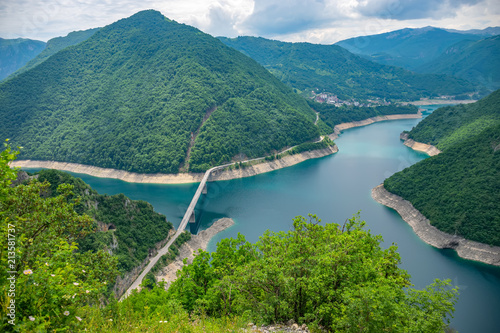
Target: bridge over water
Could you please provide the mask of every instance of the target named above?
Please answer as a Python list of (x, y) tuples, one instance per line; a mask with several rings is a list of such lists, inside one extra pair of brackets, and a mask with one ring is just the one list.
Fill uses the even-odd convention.
[[(212, 172), (226, 167), (238, 163), (238, 162), (231, 163), (214, 167), (206, 171), (199, 185), (177, 230), (173, 237), (171, 237), (165, 246), (160, 249), (155, 257), (153, 257), (138, 277), (122, 296), (121, 301), (125, 298), (135, 289), (137, 289), (146, 275), (164, 254), (168, 253), (169, 248), (172, 244), (184, 231), (189, 222), (195, 223), (195, 218), (194, 209), (202, 193), (207, 194), (207, 182)], [(240, 162), (245, 163), (265, 159), (265, 157), (260, 157)], [(280, 154), (290, 150), (297, 146), (294, 146), (279, 152)], [(316, 142), (322, 141), (325, 137), (321, 136)]]
[(223, 165), (214, 167), (206, 171), (196, 191), (176, 232), (169, 240), (165, 246), (160, 249), (155, 257), (153, 257), (138, 277), (122, 296), (121, 299), (126, 298), (133, 291), (131, 290), (137, 289), (146, 275), (154, 266), (162, 256), (168, 253), (169, 248), (172, 244), (184, 231), (189, 222), (195, 223), (195, 218), (194, 209), (198, 201), (200, 196), (207, 193), (207, 182), (212, 172), (216, 170), (224, 168), (235, 163), (233, 163)]

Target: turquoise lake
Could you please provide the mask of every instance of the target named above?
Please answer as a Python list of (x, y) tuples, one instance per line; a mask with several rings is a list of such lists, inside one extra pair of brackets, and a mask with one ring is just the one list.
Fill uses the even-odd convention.
[[(404, 130), (411, 130), (421, 119), (410, 119), (382, 122), (345, 131), (336, 141), (340, 151), (336, 154), (318, 159), (306, 161), (295, 166), (248, 178), (218, 182), (208, 184), (208, 194), (200, 199), (196, 212), (199, 228), (204, 229), (220, 217), (232, 217), (236, 224), (216, 236), (209, 245), (209, 250), (215, 250), (216, 242), (223, 238), (236, 236), (239, 231), (250, 241), (255, 242), (266, 229), (277, 231), (291, 229), (293, 216), (315, 214), (325, 222), (342, 223), (358, 211), (372, 233), (383, 235), (385, 247), (396, 243), (402, 258), (402, 267), (410, 273), (415, 287), (421, 288), (433, 282), (434, 278), (449, 279), (460, 288), (460, 297), (451, 326), (461, 332), (500, 332), (500, 268), (490, 266), (461, 259), (452, 250), (438, 250), (422, 242), (396, 212), (377, 203), (371, 197), (371, 189), (394, 173), (427, 157), (404, 146), (399, 139), (399, 134)], [(97, 178), (75, 173), (100, 193), (116, 194), (123, 193), (133, 199), (145, 200), (153, 204), (156, 210), (164, 214), (174, 225), (178, 225), (196, 189), (198, 184), (171, 185), (127, 183), (119, 180)], [(435, 107), (423, 107), (431, 112)]]

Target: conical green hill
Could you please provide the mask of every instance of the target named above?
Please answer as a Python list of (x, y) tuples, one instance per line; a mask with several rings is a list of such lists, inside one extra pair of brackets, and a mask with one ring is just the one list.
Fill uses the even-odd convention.
[(13, 144), (23, 146), (20, 159), (64, 161), (144, 173), (175, 173), (182, 169), (201, 171), (218, 164), (229, 161), (236, 156), (258, 157), (279, 149), (301, 143), (318, 137), (318, 130), (314, 125), (315, 115), (303, 100), (256, 62), (208, 35), (192, 27), (171, 21), (154, 10), (141, 12), (102, 28), (86, 41), (58, 52), (39, 65), (0, 85), (0, 138), (10, 138)]

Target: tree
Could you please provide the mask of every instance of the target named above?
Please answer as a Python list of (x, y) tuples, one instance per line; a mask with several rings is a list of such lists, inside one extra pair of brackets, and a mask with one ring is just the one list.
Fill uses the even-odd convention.
[[(438, 281), (423, 290), (412, 290), (408, 273), (399, 267), (400, 257), (394, 245), (386, 249), (380, 248), (381, 238), (364, 229), (365, 223), (355, 216), (342, 226), (333, 223), (322, 225), (316, 215), (310, 215), (308, 220), (301, 216), (294, 218), (294, 229), (288, 232), (266, 232), (256, 244), (249, 244), (240, 234), (237, 240), (225, 240), (218, 244), (217, 251), (210, 256), (207, 252), (200, 252), (191, 265), (185, 266), (169, 291), (173, 296), (180, 292), (190, 296), (188, 311), (196, 310), (212, 314), (245, 314), (258, 322), (270, 323), (283, 322), (293, 319), (298, 323), (306, 323), (311, 326), (323, 326), (333, 331), (360, 332), (438, 332), (444, 330), (457, 298), (457, 290), (449, 288), (449, 281)], [(195, 276), (203, 276), (203, 283)]]
[(51, 185), (47, 182), (42, 183), (34, 179), (27, 184), (10, 187), (16, 176), (16, 171), (9, 168), (8, 163), (14, 159), (18, 152), (14, 151), (6, 144), (4, 150), (0, 155), (0, 202), (1, 258), (0, 285), (1, 327), (3, 331), (40, 331), (76, 327), (82, 318), (76, 316), (81, 306), (87, 304), (97, 304), (107, 289), (108, 283), (114, 282), (116, 275), (116, 260), (104, 251), (80, 253), (75, 242), (91, 232), (92, 220), (89, 216), (77, 214), (73, 207), (78, 204), (78, 198), (73, 198), (72, 187), (66, 184), (58, 186), (59, 196), (44, 198), (43, 194)]

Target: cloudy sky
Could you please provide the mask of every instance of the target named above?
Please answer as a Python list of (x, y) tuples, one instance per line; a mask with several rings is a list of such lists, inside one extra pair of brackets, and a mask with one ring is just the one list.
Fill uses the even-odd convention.
[(44, 40), (59, 36), (63, 36), (72, 31), (104, 26), (122, 18), (127, 17), (143, 9), (156, 9), (171, 19), (194, 26), (211, 35), (234, 37), (240, 35), (258, 36), (287, 41), (305, 41), (315, 43), (330, 44), (350, 37), (380, 33), (408, 27), (414, 28), (432, 26), (464, 30), (492, 26), (500, 26), (500, 1), (496, 0), (175, 0), (0, 0), (0, 38), (16, 38), (20, 37)]

